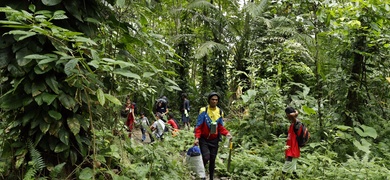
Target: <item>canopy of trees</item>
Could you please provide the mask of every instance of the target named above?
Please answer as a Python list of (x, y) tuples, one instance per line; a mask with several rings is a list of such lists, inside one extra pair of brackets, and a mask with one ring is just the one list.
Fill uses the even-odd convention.
[(390, 112), (390, 4), (390, 0), (235, 0), (164, 0), (137, 1), (133, 0), (0, 0), (0, 179), (187, 179), (191, 176), (183, 162), (183, 152), (191, 146), (193, 141), (193, 132), (181, 132), (179, 136), (153, 145), (144, 145), (127, 137), (120, 114), (121, 105), (128, 95), (137, 105), (137, 110), (152, 118), (154, 101), (161, 96), (168, 96), (169, 107), (176, 117), (180, 117), (181, 93), (186, 92), (191, 103), (191, 115), (193, 124), (200, 107), (206, 105), (206, 95), (213, 90), (221, 94), (220, 104), (226, 115), (226, 125), (235, 138), (231, 171), (226, 171), (228, 149), (220, 148), (217, 165), (217, 175), (236, 179), (276, 179), (281, 176), (288, 123), (283, 109), (293, 105), (300, 113), (299, 117), (306, 125), (312, 134), (310, 144), (301, 149), (302, 155), (298, 167), (298, 175), (307, 179), (386, 179), (390, 171), (390, 124), (388, 120)]

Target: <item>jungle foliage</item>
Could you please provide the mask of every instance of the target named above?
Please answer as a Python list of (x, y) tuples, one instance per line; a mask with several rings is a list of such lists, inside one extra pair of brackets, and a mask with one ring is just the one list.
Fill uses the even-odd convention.
[(210, 0), (173, 1), (93, 0), (41, 0), (21, 1), (1, 0), (0, 8), (0, 178), (6, 179), (190, 179), (194, 176), (187, 170), (184, 160), (185, 152), (193, 143), (192, 131), (182, 131), (178, 137), (168, 137), (165, 141), (149, 145), (127, 137), (119, 111), (125, 96), (129, 95), (137, 104), (138, 112), (145, 112), (148, 117), (152, 117), (155, 99), (164, 95), (168, 97), (170, 110), (180, 118), (181, 92), (187, 93), (191, 102), (191, 116), (194, 121), (199, 108), (207, 104), (205, 97), (210, 90), (221, 93), (221, 105), (226, 115), (225, 124), (234, 136), (234, 145), (230, 171), (225, 170), (229, 150), (221, 144), (217, 165), (217, 175), (234, 179), (277, 179), (281, 177), (287, 128), (289, 124), (283, 111), (285, 107), (292, 106), (300, 111), (299, 117), (309, 128), (312, 136), (308, 145), (301, 149), (302, 155), (298, 164), (298, 173), (302, 179), (387, 179), (389, 172), (390, 124), (387, 120), (390, 112), (389, 101), (390, 65), (388, 60), (390, 44), (390, 0), (344, 0), (256, 0), (246, 1)]

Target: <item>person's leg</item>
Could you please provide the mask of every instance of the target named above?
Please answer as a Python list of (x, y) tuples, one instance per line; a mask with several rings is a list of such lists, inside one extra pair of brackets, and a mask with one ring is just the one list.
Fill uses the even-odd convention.
[(210, 152), (210, 157), (209, 170), (210, 180), (213, 180), (214, 175), (215, 165), (216, 158), (218, 151), (218, 141), (219, 143), (218, 139), (214, 140), (213, 140), (209, 146)]
[(207, 164), (210, 159), (210, 151), (208, 145), (208, 144), (204, 138), (200, 138), (199, 141), (199, 146), (201, 151), (203, 163), (204, 165), (205, 168)]
[(146, 138), (145, 131), (145, 130), (142, 126), (141, 128), (142, 138), (142, 142), (144, 142)]
[(296, 171), (296, 167), (298, 158), (287, 157), (284, 165), (282, 169), (282, 172), (284, 176), (290, 176), (291, 174), (288, 174), (292, 172), (294, 174), (292, 174), (292, 178), (298, 178), (298, 177), (295, 171)]

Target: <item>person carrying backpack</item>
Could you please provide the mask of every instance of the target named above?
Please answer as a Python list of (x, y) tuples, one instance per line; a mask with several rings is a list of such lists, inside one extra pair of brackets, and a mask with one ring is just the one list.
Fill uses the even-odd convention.
[(300, 147), (297, 138), (300, 134), (296, 133), (298, 132), (302, 133), (303, 125), (297, 118), (298, 114), (298, 111), (291, 107), (287, 107), (285, 110), (286, 115), (291, 124), (290, 124), (287, 137), (286, 144), (287, 149), (285, 151), (285, 162), (283, 166), (282, 171), (283, 175), (286, 176), (287, 174), (292, 172), (292, 176), (290, 173), (291, 178), (296, 179), (294, 178), (299, 178), (296, 172), (297, 161), (300, 156)]
[(209, 163), (209, 179), (213, 180), (215, 166), (215, 162), (218, 150), (219, 136), (223, 135), (230, 139), (232, 139), (230, 132), (224, 127), (223, 122), (223, 114), (221, 109), (217, 105), (219, 101), (220, 97), (217, 93), (213, 92), (208, 95), (208, 103), (209, 105), (200, 109), (200, 112), (197, 118), (197, 121), (195, 129), (195, 138), (194, 145), (199, 145), (201, 150), (204, 167)]
[(162, 115), (162, 119), (165, 123), (167, 120), (167, 113), (169, 113), (168, 105), (168, 101), (166, 97), (164, 96), (160, 97), (162, 98), (157, 99), (155, 106), (155, 113), (159, 113)]

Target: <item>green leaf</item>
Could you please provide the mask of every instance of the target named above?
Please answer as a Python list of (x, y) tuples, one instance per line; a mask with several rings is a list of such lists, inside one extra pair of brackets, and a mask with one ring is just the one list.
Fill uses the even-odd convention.
[(342, 130), (340, 131), (345, 131), (353, 129), (351, 128), (353, 127), (342, 125), (336, 125), (336, 128)]
[(45, 92), (43, 93), (42, 94), (42, 100), (48, 104), (49, 105), (59, 96), (57, 95), (52, 94)]
[(80, 173), (79, 178), (81, 180), (88, 180), (92, 179), (93, 175), (94, 177), (92, 169), (88, 167), (84, 168)]
[(80, 129), (80, 124), (78, 119), (74, 117), (70, 118), (68, 118), (67, 121), (68, 126), (71, 131), (74, 135), (77, 135), (79, 133)]
[(48, 113), (50, 116), (51, 117), (55, 119), (55, 120), (59, 120), (63, 117), (62, 116), (59, 112), (52, 110), (51, 109)]
[(121, 8), (123, 8), (125, 4), (125, 0), (116, 0), (116, 5)]
[(44, 83), (40, 82), (34, 82), (32, 85), (32, 96), (34, 97), (40, 94), (47, 89), (46, 88), (46, 87)]
[(54, 150), (55, 153), (59, 153), (64, 151), (70, 148), (69, 147), (69, 146), (65, 144), (61, 143), (58, 143), (54, 149)]
[(60, 141), (64, 143), (65, 145), (69, 145), (69, 134), (66, 130), (62, 129), (59, 131), (58, 137), (59, 136)]
[(100, 87), (97, 91), (97, 97), (99, 102), (103, 107), (105, 103), (105, 101), (104, 92), (103, 92), (101, 88)]
[(122, 105), (122, 103), (115, 97), (109, 94), (104, 94), (105, 98), (107, 99), (113, 103), (117, 105)]
[(64, 93), (61, 93), (59, 97), (59, 99), (62, 105), (66, 108), (70, 110), (71, 110), (75, 107), (76, 103), (76, 102), (73, 97), (70, 96)]
[(19, 41), (23, 40), (29, 37), (36, 35), (36, 33), (34, 32), (19, 30), (12, 30), (11, 32), (10, 30), (8, 34), (13, 34), (16, 40)]
[(149, 72), (144, 72), (143, 75), (144, 78), (151, 77), (154, 75), (155, 75), (155, 73)]
[(59, 11), (55, 11), (52, 18), (53, 19), (58, 20), (65, 19), (69, 18), (66, 16), (66, 12), (62, 10), (57, 10)]
[(65, 75), (66, 74), (69, 76), (74, 73), (71, 72), (73, 72), (79, 60), (77, 59), (73, 59), (71, 60), (67, 63), (66, 64), (64, 68)]
[(58, 87), (58, 83), (55, 78), (55, 76), (48, 76), (50, 77), (46, 77), (45, 81), (48, 86), (57, 94), (61, 93), (60, 92)]
[(50, 124), (45, 122), (46, 121), (41, 121), (40, 124), (40, 129), (43, 134), (44, 134), (49, 130), (50, 126)]
[(59, 174), (61, 173), (63, 168), (66, 163), (64, 162), (62, 163), (57, 165), (52, 169), (48, 170), (50, 171), (50, 175), (51, 179), (56, 179)]
[[(373, 138), (376, 139), (378, 135), (377, 134), (376, 130), (373, 128), (368, 126), (362, 125), (361, 124), (360, 128), (358, 127), (356, 127), (354, 128), (357, 133), (362, 137), (366, 137), (368, 136)], [(364, 130), (359, 129), (362, 128)]]
[(8, 49), (1, 49), (0, 47), (0, 69), (7, 67), (7, 66), (11, 60), (11, 57), (9, 51), (6, 50)]
[(120, 69), (115, 69), (113, 73), (121, 75), (127, 77), (137, 79), (141, 79), (139, 75), (136, 74), (129, 71), (130, 70)]
[(42, 0), (42, 3), (47, 6), (54, 6), (62, 2), (62, 0)]
[(313, 109), (309, 107), (304, 105), (303, 107), (303, 111), (309, 115), (315, 115), (316, 113), (317, 112)]
[(96, 42), (95, 42), (92, 40), (88, 38), (84, 37), (82, 37), (78, 36), (73, 39), (77, 42), (83, 42), (89, 45), (97, 46), (95, 45), (97, 45)]
[(370, 148), (371, 144), (364, 139), (360, 140), (362, 141), (362, 143), (358, 142), (360, 141), (354, 140), (353, 143), (358, 149), (367, 153), (371, 152), (370, 151)]

